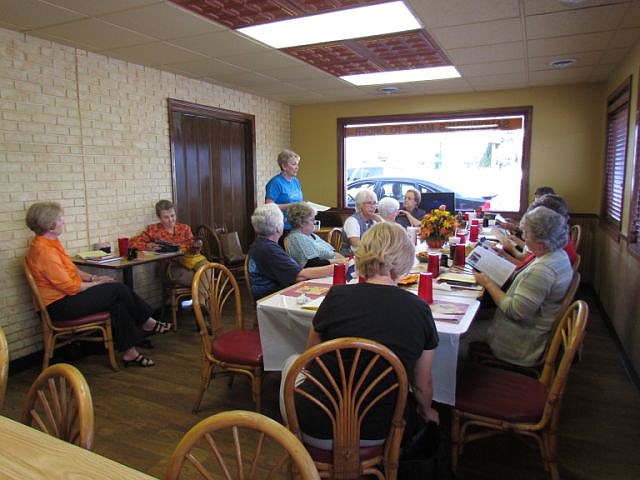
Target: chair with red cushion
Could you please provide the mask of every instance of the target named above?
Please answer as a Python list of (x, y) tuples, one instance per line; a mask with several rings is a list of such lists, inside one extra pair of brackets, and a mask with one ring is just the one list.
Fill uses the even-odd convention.
[(589, 310), (585, 301), (580, 300), (573, 303), (566, 311), (560, 322), (546, 355), (544, 367), (538, 379), (512, 371), (480, 365), (472, 365), (464, 370), (457, 384), (456, 401), (453, 411), (451, 433), (453, 471), (457, 469), (458, 459), (466, 443), (503, 432), (510, 432), (534, 438), (541, 452), (545, 467), (553, 480), (559, 478), (557, 459), (557, 435), (561, 403), (570, 367), (584, 336)]
[[(193, 409), (194, 414), (198, 412), (203, 397), (208, 387), (215, 369), (232, 374), (237, 373), (248, 376), (252, 383), (252, 391), (257, 411), (261, 410), (261, 398), (263, 367), (263, 358), (259, 332), (254, 329), (246, 329), (244, 324), (240, 292), (235, 277), (225, 266), (219, 263), (210, 263), (201, 267), (195, 274), (192, 286), (193, 307), (202, 342), (202, 366), (201, 387)], [(227, 329), (223, 327), (222, 317), (226, 307), (233, 312), (234, 320), (233, 328)], [(211, 331), (207, 324), (211, 325)]]
[[(328, 341), (315, 346), (302, 353), (287, 372), (284, 385), (284, 403), (289, 429), (305, 443), (295, 400), (299, 396), (306, 398), (324, 412), (326, 422), (332, 426), (332, 450), (326, 450), (305, 444), (323, 478), (356, 479), (366, 475), (372, 475), (376, 478), (394, 480), (397, 476), (400, 444), (405, 425), (403, 416), (408, 390), (408, 379), (404, 367), (396, 355), (385, 346), (369, 339), (345, 337)], [(391, 414), (389, 430), (384, 443), (374, 446), (360, 447), (361, 424), (372, 418), (368, 415), (376, 404), (390, 395), (396, 396)], [(301, 377), (307, 383), (319, 385), (322, 392), (316, 397), (301, 388)], [(329, 371), (328, 365), (333, 365), (333, 371)], [(330, 400), (323, 402), (321, 396)]]
[[(115, 355), (113, 340), (110, 314), (108, 311), (100, 312), (70, 320), (53, 322), (50, 317), (28, 265), (25, 260), (24, 269), (27, 280), (32, 293), (34, 307), (41, 319), (43, 334), (43, 347), (44, 351), (42, 369), (47, 368), (56, 348), (78, 341), (102, 342), (107, 350), (110, 364), (114, 372), (119, 370)], [(97, 331), (101, 336), (93, 336)]]

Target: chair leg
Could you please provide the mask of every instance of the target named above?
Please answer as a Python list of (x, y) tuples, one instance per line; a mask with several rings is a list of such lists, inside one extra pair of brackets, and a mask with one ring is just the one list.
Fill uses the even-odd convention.
[(179, 307), (178, 302), (177, 296), (173, 294), (171, 296), (171, 305), (172, 319), (172, 323), (174, 330), (178, 330), (177, 317), (177, 311)]
[(111, 327), (109, 326), (105, 329), (104, 336), (105, 336), (104, 343), (108, 353), (109, 362), (112, 369), (117, 372), (119, 369), (115, 354)]
[(53, 350), (54, 338), (52, 334), (46, 334), (43, 341), (43, 355), (42, 370), (44, 371), (49, 365), (50, 360), (53, 354)]
[(458, 466), (458, 458), (460, 450), (460, 415), (458, 411), (454, 408), (452, 409), (451, 428), (451, 464), (452, 472), (456, 474)]
[(261, 404), (262, 382), (262, 370), (257, 368), (254, 372), (254, 375), (252, 379), (252, 384), (253, 396), (256, 406), (256, 410), (259, 414), (261, 411)]
[(209, 386), (211, 379), (213, 365), (205, 359), (203, 362), (203, 366), (201, 378), (201, 386), (197, 396), (196, 401), (192, 410), (192, 413), (197, 414), (199, 410), (201, 402), (205, 393)]

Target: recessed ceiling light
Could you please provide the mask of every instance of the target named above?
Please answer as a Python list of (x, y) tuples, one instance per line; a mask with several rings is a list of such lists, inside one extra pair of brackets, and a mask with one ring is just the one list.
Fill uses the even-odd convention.
[(454, 66), (447, 66), (445, 67), (436, 67), (415, 69), (396, 71), (381, 72), (342, 76), (340, 78), (348, 82), (358, 86), (413, 82), (461, 77), (459, 73)]
[(586, 0), (558, 0), (559, 3), (568, 4), (570, 5), (582, 3)]
[(236, 30), (274, 48), (285, 48), (295, 46), (315, 44), (345, 39), (366, 37), (376, 35), (419, 29), (422, 27), (402, 1), (381, 4), (344, 10), (247, 27)]
[(570, 58), (566, 58), (568, 59), (560, 59), (551, 61), (548, 65), (554, 68), (559, 68), (557, 69), (566, 68), (575, 64), (576, 63), (576, 59)]
[(379, 92), (386, 95), (389, 95), (398, 93), (401, 90), (397, 87), (393, 86), (386, 86), (378, 89)]

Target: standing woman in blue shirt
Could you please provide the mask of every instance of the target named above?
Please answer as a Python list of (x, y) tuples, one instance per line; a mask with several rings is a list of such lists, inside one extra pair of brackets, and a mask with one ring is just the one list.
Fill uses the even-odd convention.
[(273, 177), (266, 185), (265, 203), (276, 203), (284, 215), (284, 228), (285, 234), (291, 230), (291, 226), (288, 221), (288, 210), (291, 205), (303, 201), (303, 194), (300, 182), (296, 176), (299, 168), (300, 156), (291, 150), (283, 150), (278, 156), (278, 164), (281, 170), (280, 174)]

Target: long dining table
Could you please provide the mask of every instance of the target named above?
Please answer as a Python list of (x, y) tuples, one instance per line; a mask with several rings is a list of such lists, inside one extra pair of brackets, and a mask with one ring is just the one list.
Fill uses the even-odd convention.
[(83, 479), (92, 480), (151, 480), (155, 478), (100, 455), (66, 442), (0, 415), (0, 478), (10, 480), (68, 480), (72, 479), (77, 480)]
[[(332, 278), (328, 277), (296, 284), (257, 301), (257, 318), (259, 326), (265, 371), (281, 371), (285, 361), (290, 355), (299, 354), (304, 351), (315, 312), (310, 303), (304, 304), (299, 303), (299, 296), (304, 295), (308, 298), (321, 298), (331, 285)], [(434, 400), (452, 406), (455, 402), (457, 364), (460, 336), (468, 330), (479, 308), (478, 297), (483, 293), (479, 290), (452, 288), (434, 283), (434, 305), (432, 309), (440, 343), (436, 349), (433, 367)], [(454, 306), (460, 309), (456, 321), (452, 321), (446, 314), (441, 316), (435, 313), (438, 305)], [(407, 287), (417, 293), (417, 285)], [(315, 304), (322, 300), (316, 299)]]

